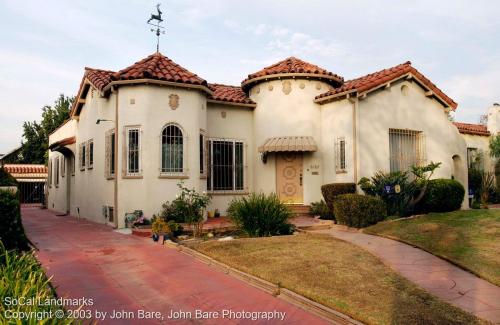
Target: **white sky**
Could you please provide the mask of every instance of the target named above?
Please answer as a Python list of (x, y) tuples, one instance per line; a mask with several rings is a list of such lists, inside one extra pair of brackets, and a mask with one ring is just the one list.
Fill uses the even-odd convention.
[[(162, 37), (161, 52), (188, 69), (210, 82), (238, 84), (249, 74), (286, 57), (293, 55), (341, 75), (347, 80), (410, 60), (416, 67), (459, 104), (455, 117), (457, 121), (478, 122), (479, 118), (492, 103), (500, 101), (500, 1), (421, 0), (417, 1), (371, 0), (330, 1), (326, 0), (237, 1), (225, 0), (162, 0), (162, 7), (166, 20), (167, 34)], [(158, 1), (144, 0), (111, 1), (79, 0), (66, 1), (0, 0), (0, 154), (20, 144), (23, 120), (40, 120), (41, 108), (46, 104), (52, 104), (60, 93), (75, 95), (85, 66), (115, 70), (124, 68), (155, 51), (155, 38), (145, 23)]]

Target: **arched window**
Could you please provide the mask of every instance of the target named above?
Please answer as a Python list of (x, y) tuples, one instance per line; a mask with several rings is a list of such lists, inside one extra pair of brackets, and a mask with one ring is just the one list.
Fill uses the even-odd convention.
[(161, 173), (181, 173), (184, 171), (183, 164), (183, 156), (184, 152), (183, 143), (183, 137), (182, 130), (178, 126), (170, 124), (165, 127), (162, 131), (161, 142)]

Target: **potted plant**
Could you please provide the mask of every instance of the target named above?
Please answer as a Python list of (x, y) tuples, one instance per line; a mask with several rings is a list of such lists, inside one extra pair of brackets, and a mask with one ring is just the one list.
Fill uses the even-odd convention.
[(163, 234), (163, 242), (167, 239), (168, 239), (170, 234), (171, 234), (172, 229), (171, 231), (169, 224), (166, 222), (161, 218), (158, 218), (153, 222), (152, 227), (152, 233), (153, 233), (152, 237), (155, 242), (159, 241), (159, 237)]
[(220, 217), (220, 213), (218, 209), (216, 208), (214, 213), (214, 217), (217, 218), (219, 218)]

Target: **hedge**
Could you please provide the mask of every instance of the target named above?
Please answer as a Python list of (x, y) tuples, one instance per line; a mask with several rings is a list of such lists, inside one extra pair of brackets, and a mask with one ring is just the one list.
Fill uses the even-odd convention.
[(465, 189), (458, 181), (451, 179), (434, 179), (429, 181), (426, 193), (417, 207), (416, 210), (421, 213), (436, 212), (447, 212), (460, 209), (465, 195)]
[(1, 167), (0, 168), (0, 186), (17, 186), (18, 184), (14, 177), (13, 177), (5, 170), (3, 166)]
[(0, 240), (8, 251), (12, 249), (26, 250), (29, 248), (27, 239), (25, 235), (23, 226), (21, 221), (20, 206), (18, 194), (10, 191), (0, 190)]
[(330, 184), (326, 184), (321, 187), (322, 194), (325, 201), (328, 207), (333, 214), (334, 212), (334, 206), (333, 206), (335, 199), (338, 195), (353, 193), (356, 193), (356, 183), (332, 183)]
[(336, 197), (334, 204), (334, 212), (338, 223), (351, 227), (362, 228), (375, 224), (387, 218), (387, 211), (385, 203), (380, 198), (366, 195), (352, 194), (344, 194)]

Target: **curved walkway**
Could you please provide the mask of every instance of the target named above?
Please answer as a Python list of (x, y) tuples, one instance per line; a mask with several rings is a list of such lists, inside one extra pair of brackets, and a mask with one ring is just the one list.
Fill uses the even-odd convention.
[(500, 324), (500, 288), (444, 260), (422, 250), (394, 240), (362, 233), (342, 230), (335, 227), (327, 230), (309, 231), (313, 233), (325, 233), (356, 245), (371, 252), (400, 274), (441, 299), (491, 322)]
[[(241, 324), (325, 324), (330, 323), (287, 302), (273, 296), (229, 275), (223, 273), (175, 249), (155, 244), (150, 239), (116, 233), (109, 227), (69, 216), (57, 216), (52, 212), (35, 208), (23, 208), (22, 213), (25, 230), (30, 240), (38, 247), (37, 256), (48, 276), (53, 276), (51, 282), (56, 288), (57, 295), (65, 297), (93, 299), (93, 305), (84, 307), (83, 310), (91, 310), (94, 316), (96, 311), (107, 313), (105, 319), (98, 324)], [(285, 313), (284, 322), (275, 318), (273, 320), (240, 318), (241, 314), (233, 314), (236, 318), (231, 319), (212, 316), (205, 319), (196, 318), (195, 309), (207, 312), (221, 312), (228, 310), (237, 313), (242, 311), (251, 312), (280, 312)], [(162, 317), (155, 319), (138, 319), (145, 314), (139, 314), (139, 310), (161, 313)], [(124, 319), (110, 319), (112, 311), (133, 312), (133, 315), (124, 312)], [(177, 314), (180, 318), (173, 320), (168, 318), (171, 312), (186, 312)], [(253, 316), (247, 313), (245, 317)]]

